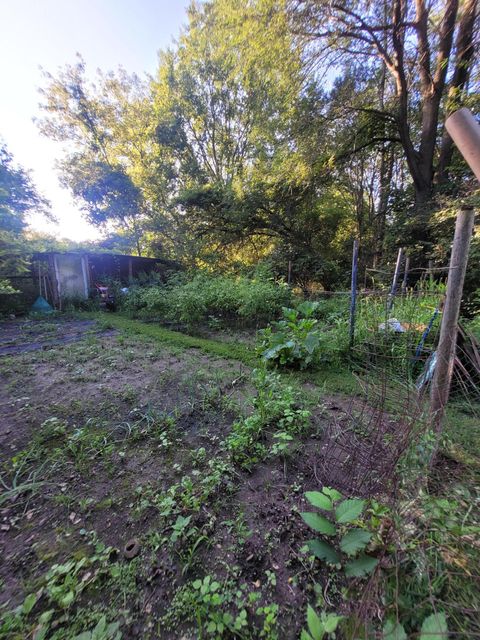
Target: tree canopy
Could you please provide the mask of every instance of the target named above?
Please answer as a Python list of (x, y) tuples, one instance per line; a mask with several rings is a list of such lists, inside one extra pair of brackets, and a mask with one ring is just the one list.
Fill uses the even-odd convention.
[(315, 280), (330, 288), (345, 280), (353, 236), (360, 239), (363, 265), (376, 267), (391, 259), (398, 245), (407, 246), (413, 257), (433, 257), (440, 246), (435, 224), (437, 212), (450, 208), (454, 198), (473, 196), (474, 186), (444, 127), (445, 116), (460, 104), (478, 108), (478, 0), (440, 0), (430, 3), (406, 0), (359, 2), (316, 0), (211, 0), (190, 5), (187, 25), (173, 47), (161, 53), (154, 78), (130, 76), (123, 70), (100, 72), (92, 83), (81, 58), (55, 76), (48, 74), (42, 91), (45, 116), (39, 125), (46, 136), (69, 144), (60, 166), (63, 179), (91, 222), (120, 237), (140, 254), (163, 254), (193, 265), (206, 264), (227, 269), (232, 264), (270, 260), (279, 273), (285, 274), (288, 260), (294, 265), (293, 274), (299, 283)]
[(0, 145), (0, 293), (10, 293), (16, 290), (11, 284), (9, 278), (23, 272), (25, 268), (25, 260), (26, 248), (23, 234), (27, 225), (27, 214), (34, 211), (46, 213), (49, 204), (38, 192), (31, 179), (30, 175), (22, 168), (15, 165), (14, 160), (5, 145)]

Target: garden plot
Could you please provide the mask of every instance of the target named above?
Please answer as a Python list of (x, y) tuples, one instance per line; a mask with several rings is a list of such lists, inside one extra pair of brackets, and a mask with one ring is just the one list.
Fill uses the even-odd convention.
[[(1, 358), (1, 472), (4, 492), (1, 497), (1, 637), (74, 638), (97, 627), (105, 638), (195, 638), (200, 637), (297, 638), (304, 623), (307, 604), (316, 598), (340, 606), (344, 577), (311, 557), (304, 543), (313, 536), (298, 513), (305, 510), (304, 491), (317, 490), (329, 481), (324, 452), (329, 448), (329, 434), (352, 403), (340, 398), (323, 399), (317, 386), (284, 381), (266, 372), (254, 374), (238, 361), (208, 356), (198, 349), (186, 349), (133, 336), (102, 334), (98, 326), (80, 340)], [(35, 341), (41, 345), (54, 330), (54, 321), (36, 324)], [(351, 476), (336, 472), (336, 485), (347, 494), (355, 493)], [(260, 435), (253, 437), (257, 425)]]

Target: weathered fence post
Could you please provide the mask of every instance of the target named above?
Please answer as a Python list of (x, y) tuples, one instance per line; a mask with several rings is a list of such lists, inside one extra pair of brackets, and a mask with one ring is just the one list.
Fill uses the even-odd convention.
[(393, 279), (387, 305), (387, 320), (393, 305), (394, 298), (396, 293), (397, 286), (401, 265), (403, 257), (404, 249), (400, 248), (398, 252), (397, 260)]
[(287, 284), (290, 285), (291, 285), (291, 279), (292, 265), (292, 261), (290, 260), (288, 260), (288, 265), (287, 280)]
[(355, 239), (353, 245), (352, 263), (351, 282), (350, 314), (350, 324), (349, 328), (350, 338), (350, 349), (352, 348), (354, 343), (355, 321), (356, 302), (357, 292), (357, 283), (358, 261), (358, 240)]
[(448, 399), (455, 358), (458, 322), (464, 282), (474, 221), (474, 212), (472, 207), (463, 206), (458, 214), (456, 224), (448, 275), (446, 296), (437, 351), (437, 361), (431, 387), (431, 412), (432, 426), (438, 433), (441, 429), (443, 416)]
[(408, 278), (410, 263), (410, 256), (406, 256), (405, 264), (404, 275), (401, 289), (403, 294), (405, 294), (407, 290)]

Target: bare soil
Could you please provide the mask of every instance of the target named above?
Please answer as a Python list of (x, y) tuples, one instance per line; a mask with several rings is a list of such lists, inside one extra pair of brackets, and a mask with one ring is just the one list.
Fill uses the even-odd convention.
[[(7, 322), (2, 327), (0, 370), (0, 460), (5, 492), (0, 505), (0, 614), (17, 608), (31, 592), (39, 596), (32, 612), (22, 617), (20, 631), (4, 637), (20, 638), (48, 608), (55, 611), (49, 638), (74, 638), (76, 633), (92, 628), (102, 613), (110, 620), (120, 620), (123, 638), (200, 638), (196, 625), (180, 596), (196, 579), (211, 576), (221, 584), (229, 611), (247, 610), (248, 626), (243, 637), (276, 637), (266, 633), (266, 616), (258, 608), (278, 604), (278, 638), (298, 638), (307, 604), (315, 599), (314, 584), (318, 584), (327, 603), (339, 602), (342, 579), (317, 563), (312, 564), (301, 550), (311, 533), (298, 515), (305, 507), (303, 492), (327, 485), (335, 486), (347, 495), (380, 493), (385, 490), (381, 459), (371, 461), (373, 483), (363, 482), (366, 475), (347, 466), (358, 444), (331, 444), (352, 404), (343, 398), (324, 398), (314, 384), (307, 387), (313, 409), (311, 424), (287, 457), (270, 458), (246, 470), (229, 464), (223, 443), (236, 419), (252, 410), (247, 368), (240, 363), (209, 357), (197, 350), (182, 350), (105, 330), (92, 321), (50, 319), (42, 322)], [(80, 578), (92, 587), (79, 590), (74, 602), (63, 609), (53, 602), (45, 576), (54, 565), (91, 555), (91, 537), (113, 548), (109, 562), (118, 569), (115, 579), (98, 569), (84, 570)], [(173, 526), (179, 516), (190, 519), (182, 538), (172, 540)], [(134, 559), (125, 557), (125, 546), (134, 538), (140, 550)], [(341, 446), (338, 466), (331, 469), (333, 446)], [(30, 489), (11, 492), (13, 488), (30, 483)], [(174, 499), (174, 507), (168, 505), (168, 495)]]

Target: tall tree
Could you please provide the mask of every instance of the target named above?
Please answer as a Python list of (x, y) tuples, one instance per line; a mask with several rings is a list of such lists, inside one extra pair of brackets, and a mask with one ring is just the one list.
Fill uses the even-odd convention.
[(445, 95), (454, 46), (455, 29), (462, 30), (462, 22), (458, 16), (459, 0), (436, 1), (428, 3), (424, 0), (392, 0), (389, 12), (385, 15), (386, 0), (363, 1), (352, 3), (346, 0), (291, 0), (289, 5), (294, 32), (316, 50), (316, 54), (335, 63), (348, 58), (363, 61), (365, 65), (384, 66), (392, 81), (393, 95), (388, 107), (378, 113), (380, 117), (393, 119), (414, 187), (417, 215), (427, 208), (432, 193), (435, 169), (434, 164), (442, 100)]
[(28, 212), (34, 212), (48, 213), (48, 203), (37, 191), (28, 172), (22, 168), (15, 165), (12, 155), (8, 151), (5, 145), (0, 145), (0, 292), (7, 293), (14, 291), (7, 277), (17, 275), (25, 271), (27, 249), (23, 233), (26, 229)]
[[(478, 37), (475, 32), (475, 28), (478, 18), (478, 0), (466, 0), (460, 8), (461, 16), (456, 39), (454, 69), (449, 84), (447, 102), (445, 110), (448, 115), (460, 107), (466, 102), (468, 84), (475, 56), (478, 52)], [(453, 142), (445, 128), (442, 137), (439, 156), (437, 180), (440, 185), (448, 181), (448, 171), (453, 157)]]
[(47, 73), (47, 87), (41, 91), (44, 98), (42, 106), (46, 116), (38, 122), (42, 133), (58, 142), (69, 143), (60, 166), (62, 182), (68, 186), (92, 223), (107, 229), (116, 229), (130, 234), (132, 244), (140, 255), (146, 219), (166, 200), (162, 172), (157, 171), (159, 158), (151, 153), (151, 147), (155, 145), (152, 130), (152, 106), (148, 84), (135, 75), (131, 76), (121, 69), (116, 73), (98, 74), (98, 85), (88, 81), (84, 62), (80, 57), (76, 65), (69, 65), (55, 77)]

